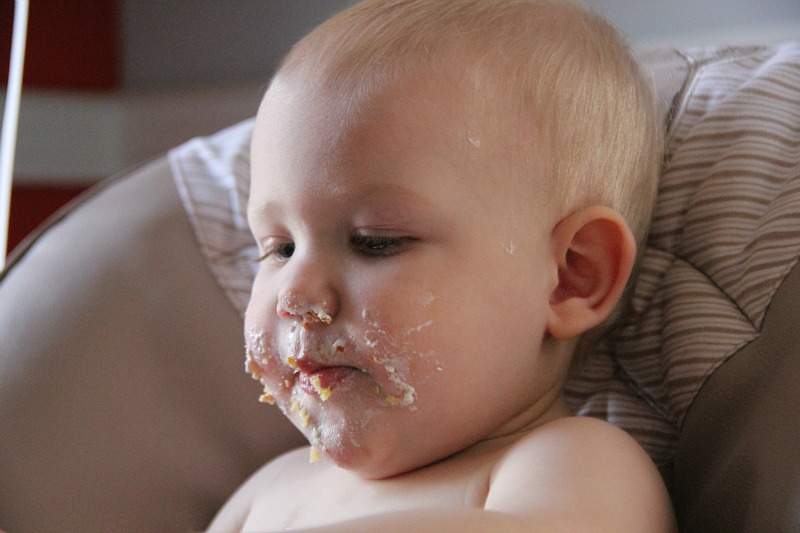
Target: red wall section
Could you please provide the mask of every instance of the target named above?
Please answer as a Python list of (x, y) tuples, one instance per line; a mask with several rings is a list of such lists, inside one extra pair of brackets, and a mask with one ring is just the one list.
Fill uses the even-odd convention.
[[(23, 84), (25, 88), (45, 89), (51, 91), (75, 91), (90, 92), (116, 90), (121, 84), (121, 55), (117, 0), (30, 0), (29, 5), (29, 16)], [(55, 211), (85, 189), (82, 185), (37, 185), (21, 183), (17, 180), (13, 187), (11, 202), (8, 250), (12, 250), (30, 232)], [(7, 84), (15, 5), (14, 0), (0, 0), (0, 84)], [(92, 177), (78, 176), (84, 181)]]
[[(115, 0), (32, 0), (29, 4), (28, 33), (23, 81), (26, 87), (91, 91), (116, 89), (120, 83), (120, 41), (118, 27), (118, 12)], [(7, 83), (15, 2), (11, 0), (1, 0), (0, 5), (0, 77), (3, 84)]]
[(13, 186), (10, 210), (10, 219), (12, 223), (9, 230), (8, 247), (9, 252), (23, 240), (27, 234), (33, 230), (59, 208), (84, 191), (87, 187), (79, 186), (61, 186), (17, 184)]

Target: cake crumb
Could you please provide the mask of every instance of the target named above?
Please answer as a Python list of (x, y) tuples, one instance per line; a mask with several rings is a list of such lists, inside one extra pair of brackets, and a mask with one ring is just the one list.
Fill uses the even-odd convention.
[(309, 462), (313, 464), (315, 464), (319, 462), (320, 458), (320, 453), (318, 449), (312, 446), (310, 449), (309, 456)]
[(311, 423), (311, 418), (307, 410), (303, 408), (298, 400), (294, 400), (291, 405), (291, 411), (297, 413), (300, 418), (303, 428), (308, 428)]
[(275, 403), (275, 397), (270, 394), (265, 392), (259, 397), (259, 401), (262, 403), (266, 403), (270, 405), (274, 405)]
[(332, 392), (331, 388), (322, 386), (320, 377), (315, 375), (311, 377), (310, 381), (315, 390), (320, 397), (323, 402), (327, 400), (331, 396)]
[(264, 385), (263, 392), (259, 398), (260, 403), (266, 403), (271, 405), (275, 405), (275, 398), (272, 392), (267, 385)]

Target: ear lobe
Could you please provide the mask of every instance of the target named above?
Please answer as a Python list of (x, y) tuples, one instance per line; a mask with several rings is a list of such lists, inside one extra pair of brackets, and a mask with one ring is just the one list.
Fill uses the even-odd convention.
[(624, 219), (614, 210), (601, 206), (592, 206), (578, 210), (559, 222), (552, 234), (552, 243), (557, 265), (558, 281), (550, 296), (548, 326), (548, 332), (557, 339), (567, 339), (575, 337), (602, 323), (611, 313), (622, 295), (632, 270), (636, 252), (636, 245), (630, 229)]

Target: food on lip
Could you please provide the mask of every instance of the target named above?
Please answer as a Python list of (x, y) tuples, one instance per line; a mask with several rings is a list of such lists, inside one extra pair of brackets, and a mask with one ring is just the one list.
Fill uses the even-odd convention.
[(332, 388), (322, 386), (321, 379), (319, 375), (315, 375), (310, 378), (311, 384), (323, 402), (327, 400), (331, 396), (332, 392)]
[(298, 366), (297, 360), (294, 356), (291, 355), (287, 356), (286, 361), (287, 365), (292, 368), (297, 368)]

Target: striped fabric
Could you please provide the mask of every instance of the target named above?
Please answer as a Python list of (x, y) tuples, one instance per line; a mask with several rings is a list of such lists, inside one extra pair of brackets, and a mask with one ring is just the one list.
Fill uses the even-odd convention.
[(248, 300), (253, 279), (255, 275), (255, 260), (258, 256), (256, 245), (249, 231), (246, 219), (246, 207), (249, 188), (250, 139), (253, 125), (253, 118), (208, 137), (193, 139), (169, 152), (168, 157), (175, 182), (188, 216), (193, 226), (200, 250), (206, 259), (213, 274), (236, 310), (243, 316)]
[(800, 45), (795, 43), (771, 48), (690, 50), (682, 52), (691, 72), (674, 109), (667, 141), (667, 162), (661, 178), (658, 201), (633, 298), (634, 315), (612, 337), (597, 347), (586, 364), (569, 382), (568, 399), (576, 412), (609, 419), (634, 434), (660, 466), (669, 464), (684, 416), (706, 378), (723, 362), (758, 335), (769, 301), (800, 255)]
[[(575, 412), (607, 419), (634, 434), (659, 465), (669, 465), (683, 418), (705, 379), (723, 362), (758, 335), (768, 303), (800, 253), (800, 43), (767, 48), (697, 49), (679, 52), (689, 74), (670, 112), (667, 157), (650, 235), (633, 296), (633, 314), (612, 336), (597, 345), (567, 383), (567, 399)], [(251, 120), (207, 138), (193, 140), (169, 153), (174, 177), (204, 256), (234, 307), (243, 314), (254, 272), (255, 246), (245, 224)]]

